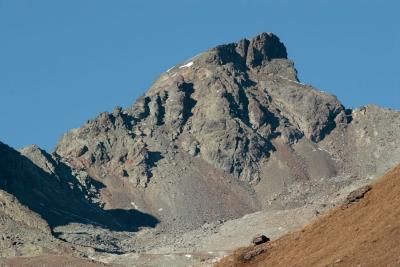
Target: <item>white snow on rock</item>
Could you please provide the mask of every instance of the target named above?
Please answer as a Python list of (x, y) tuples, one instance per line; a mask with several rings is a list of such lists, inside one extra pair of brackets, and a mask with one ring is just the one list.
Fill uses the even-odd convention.
[(134, 203), (136, 202), (131, 202), (131, 205), (137, 210), (140, 208)]
[(191, 62), (188, 63), (179, 67), (180, 69), (183, 68), (189, 67), (193, 65), (194, 64), (192, 60)]
[(294, 80), (292, 80), (283, 76), (279, 75), (276, 75), (279, 77), (285, 80), (295, 83), (305, 86), (305, 84)]
[(329, 154), (330, 154), (329, 151), (328, 151), (325, 149), (318, 147), (318, 150), (325, 152)]

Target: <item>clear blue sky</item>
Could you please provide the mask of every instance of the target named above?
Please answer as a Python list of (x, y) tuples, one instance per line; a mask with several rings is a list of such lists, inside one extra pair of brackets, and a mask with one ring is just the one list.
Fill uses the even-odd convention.
[(148, 0), (144, 1), (126, 0), (111, 1), (93, 0), (44, 1), (40, 0), (0, 0), (0, 140), (17, 148), (35, 143), (51, 152), (63, 133), (82, 124), (102, 111), (111, 111), (117, 104), (125, 107), (131, 105), (139, 95), (145, 92), (158, 75), (170, 67), (200, 52), (219, 44), (253, 36), (263, 31), (276, 33), (287, 46), (289, 57), (294, 60), (301, 80), (338, 96), (346, 107), (355, 107), (370, 103), (400, 109), (400, 14), (400, 1), (336, 0), (273, 1), (249, 0)]

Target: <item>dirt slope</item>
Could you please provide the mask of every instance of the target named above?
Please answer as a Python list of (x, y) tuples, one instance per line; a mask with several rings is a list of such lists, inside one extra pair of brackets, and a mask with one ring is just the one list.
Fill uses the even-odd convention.
[[(400, 266), (400, 164), (375, 183), (369, 192), (365, 193), (364, 197), (357, 202), (341, 206), (322, 216), (300, 231), (289, 234), (269, 244), (239, 249), (231, 256), (224, 258), (217, 266), (221, 267), (230, 266)], [(261, 250), (266, 251), (248, 261), (243, 260), (244, 255), (250, 251)]]

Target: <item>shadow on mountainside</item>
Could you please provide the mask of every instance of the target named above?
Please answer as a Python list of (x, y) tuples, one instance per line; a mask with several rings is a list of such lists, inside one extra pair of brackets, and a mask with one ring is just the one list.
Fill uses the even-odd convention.
[[(160, 222), (157, 218), (149, 214), (137, 210), (129, 209), (116, 209), (104, 210), (98, 204), (92, 203), (88, 200), (89, 193), (71, 173), (70, 167), (60, 162), (55, 162), (51, 156), (42, 151), (47, 160), (52, 164), (56, 164), (55, 172), (46, 172), (35, 164), (28, 158), (22, 155), (17, 151), (0, 142), (0, 189), (4, 190), (13, 195), (23, 204), (46, 220), (51, 228), (72, 223), (93, 224), (114, 231), (137, 231), (139, 227), (154, 227)], [(93, 185), (98, 189), (105, 187), (102, 183), (89, 178), (91, 185)]]

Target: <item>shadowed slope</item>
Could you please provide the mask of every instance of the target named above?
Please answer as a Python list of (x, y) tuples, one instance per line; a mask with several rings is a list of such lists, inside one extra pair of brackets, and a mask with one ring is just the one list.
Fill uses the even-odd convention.
[[(99, 205), (90, 201), (89, 194), (86, 188), (81, 185), (67, 165), (57, 161), (44, 151), (34, 146), (24, 149), (24, 153), (35, 159), (36, 162), (0, 142), (0, 188), (13, 195), (19, 200), (19, 202), (38, 214), (45, 219), (51, 228), (75, 222), (76, 223), (91, 224), (100, 226), (111, 230), (120, 231), (136, 231), (138, 227), (145, 226), (153, 227), (159, 222), (156, 218), (148, 214), (143, 213), (139, 211), (130, 209), (116, 209), (104, 210)], [(100, 189), (104, 186), (99, 182), (92, 182)]]

